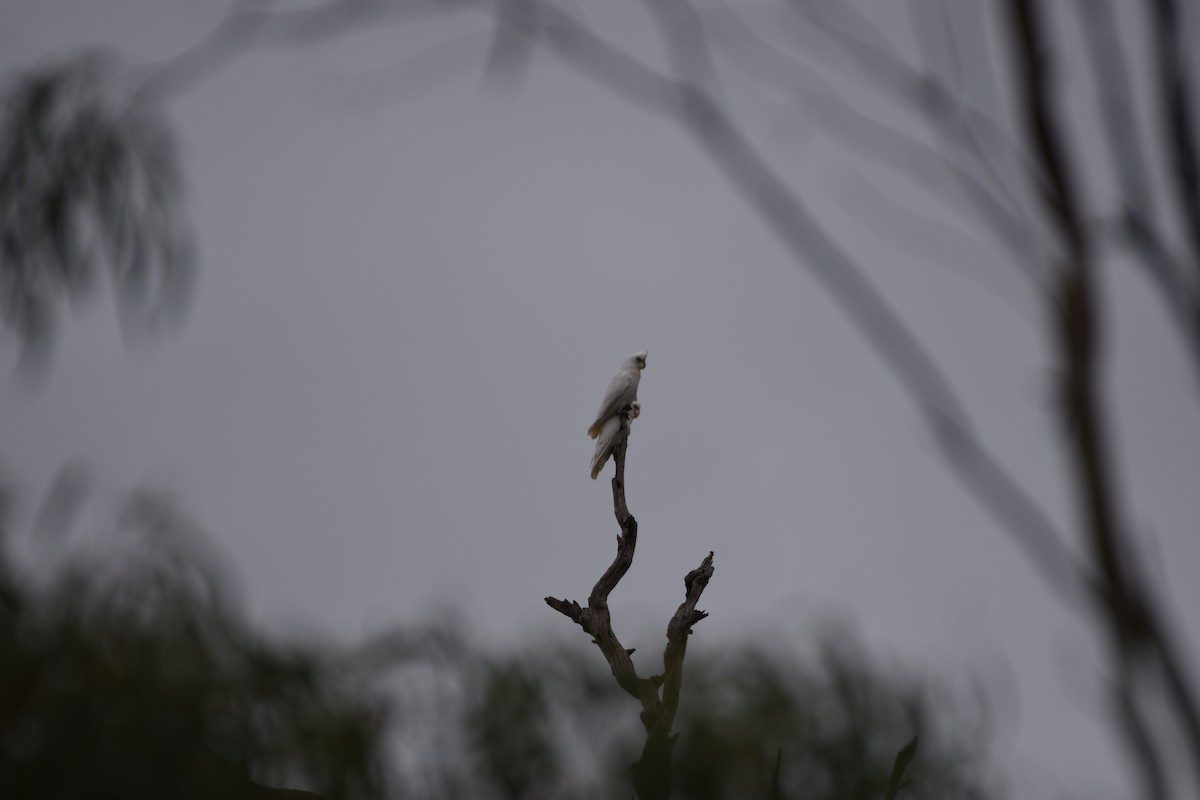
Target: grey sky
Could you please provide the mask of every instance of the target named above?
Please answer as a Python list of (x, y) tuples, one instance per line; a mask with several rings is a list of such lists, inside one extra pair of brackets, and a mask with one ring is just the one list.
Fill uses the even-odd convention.
[[(717, 572), (700, 605), (711, 613), (691, 642), (700, 649), (746, 633), (805, 638), (826, 615), (852, 621), (874, 652), (899, 655), (958, 679), (975, 669), (996, 700), (997, 755), (1017, 797), (1124, 797), (1130, 789), (1101, 717), (1101, 658), (1087, 628), (1060, 607), (1010, 541), (952, 480), (909, 403), (839, 310), (782, 249), (683, 134), (543, 58), (516, 94), (483, 92), (478, 69), (396, 100), (383, 93), (351, 103), (340, 76), (480, 24), (458, 21), (285, 52), (270, 50), (245, 57), (170, 104), (182, 141), (203, 270), (194, 308), (182, 334), (127, 354), (107, 300), (68, 321), (44, 385), (0, 384), (0, 450), (23, 486), (40, 491), (68, 459), (85, 458), (111, 493), (144, 482), (169, 485), (237, 563), (254, 615), (275, 624), (313, 626), (348, 635), (454, 603), (487, 635), (547, 630), (580, 638), (543, 600), (546, 594), (582, 599), (612, 555), (615, 532), (607, 479), (587, 479), (592, 444), (584, 432), (609, 379), (630, 352), (649, 350), (629, 454), (628, 499), (642, 531), (636, 564), (613, 598), (614, 622), (628, 644), (651, 659), (686, 574), (712, 548)], [(857, 163), (800, 120), (801, 136), (755, 102), (746, 104), (746, 125), (832, 231), (857, 256), (954, 379), (995, 451), (1065, 530), (1073, 514), (1053, 445), (1052, 378), (1038, 311), (988, 248), (962, 233), (941, 260), (887, 238)], [(1200, 435), (1194, 385), (1147, 286), (1118, 269), (1108, 282), (1116, 335), (1110, 376), (1133, 522), (1144, 532), (1178, 610), (1198, 609)], [(103, 42), (147, 58), (175, 54), (215, 23), (223, 3), (4, 0), (0, 66), (12, 68), (80, 46)], [(641, 22), (625, 10), (603, 21), (632, 28)], [(1200, 642), (1200, 616), (1181, 620)], [(16, 349), (0, 343), (5, 366)]]

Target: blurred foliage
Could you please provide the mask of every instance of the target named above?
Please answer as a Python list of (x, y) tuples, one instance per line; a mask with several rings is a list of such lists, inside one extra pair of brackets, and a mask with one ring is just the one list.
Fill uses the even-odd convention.
[[(754, 641), (712, 648), (694, 642), (687, 655), (683, 698), (675, 727), (674, 796), (686, 800), (707, 800), (770, 797), (840, 800), (884, 800), (898, 752), (919, 732), (922, 752), (905, 763), (907, 781), (899, 797), (977, 799), (1001, 797), (986, 762), (988, 739), (982, 704), (970, 715), (952, 707), (950, 693), (872, 661), (845, 633), (830, 632), (807, 657), (792, 647), (773, 647)], [(471, 756), (480, 780), (470, 796), (483, 798), (626, 797), (629, 764), (636, 759), (642, 743), (636, 703), (617, 688), (598, 653), (572, 646), (538, 648), (536, 656), (480, 662), (466, 720), (473, 734)], [(774, 786), (776, 757), (781, 753), (778, 786)], [(600, 770), (587, 775), (589, 763)]]
[[(192, 534), (162, 499), (142, 494), (131, 500), (121, 521), (121, 539), (135, 538), (130, 547), (112, 543), (113, 554), (72, 560), (48, 577), (21, 576), (9, 560), (0, 577), (0, 798), (254, 798), (283, 796), (261, 784), (304, 786), (329, 798), (382, 797), (386, 788), (385, 729), (393, 711), (379, 680), (389, 659), (380, 659), (377, 647), (354, 652), (321, 645), (278, 642), (250, 629), (230, 603), (217, 568), (200, 557)], [(404, 656), (403, 649), (392, 646), (392, 656)]]
[(127, 334), (156, 329), (183, 312), (194, 272), (190, 241), (180, 209), (182, 181), (175, 141), (161, 107), (142, 91), (114, 55), (94, 51), (10, 77), (0, 113), (0, 320), (18, 336), (26, 360), (44, 354), (54, 334), (57, 307), (65, 300), (80, 301), (94, 292), (106, 265), (121, 318)]
[[(55, 515), (42, 508), (31, 530), (55, 549), (76, 549), (51, 569), (24, 568), (11, 529), (10, 493), (0, 499), (0, 798), (251, 798), (319, 796), (330, 798), (607, 798), (629, 795), (629, 768), (643, 745), (636, 704), (617, 687), (599, 654), (581, 642), (519, 642), (519, 656), (466, 646), (455, 624), (390, 631), (359, 646), (279, 640), (249, 626), (224, 569), (201, 533), (164, 496), (138, 491), (125, 503), (114, 532), (99, 544), (46, 529)], [(697, 641), (689, 650), (675, 746), (675, 797), (701, 799), (768, 797), (850, 800), (885, 798), (896, 751), (919, 732), (922, 750), (909, 767), (901, 798), (991, 798), (983, 706), (966, 715), (944, 693), (892, 666), (879, 666), (843, 632), (825, 635), (809, 653), (760, 641), (719, 646)], [(56, 525), (71, 525), (87, 482), (74, 467), (50, 490), (47, 505), (70, 503)]]
[(683, 797), (710, 799), (770, 795), (775, 754), (782, 748), (779, 796), (847, 800), (883, 799), (898, 749), (918, 733), (926, 745), (911, 769), (911, 798), (989, 798), (996, 794), (983, 786), (982, 761), (986, 732), (981, 713), (972, 721), (943, 719), (949, 699), (922, 681), (873, 663), (851, 637), (830, 633), (822, 640), (814, 657), (802, 660), (783, 648), (773, 649), (756, 642), (693, 666), (677, 725), (681, 735), (676, 750), (680, 763), (677, 781)]
[(515, 799), (530, 796), (537, 785), (556, 782), (558, 778), (545, 686), (533, 672), (516, 663), (497, 662), (483, 671), (480, 693), (463, 720), (473, 752), (484, 774), (502, 797)]

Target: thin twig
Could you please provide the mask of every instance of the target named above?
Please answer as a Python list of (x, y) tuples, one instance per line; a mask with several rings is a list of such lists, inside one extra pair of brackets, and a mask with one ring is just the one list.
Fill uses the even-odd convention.
[(790, 96), (814, 123), (828, 129), (835, 141), (879, 162), (920, 187), (940, 183), (943, 171), (951, 177), (966, 200), (954, 194), (934, 196), (954, 216), (970, 213), (991, 232), (993, 239), (1012, 257), (1012, 263), (1040, 294), (1046, 289), (1044, 278), (1035, 270), (1039, 260), (1037, 244), (1029, 235), (1026, 223), (995, 196), (986, 183), (956, 159), (938, 151), (926, 141), (898, 127), (886, 124), (860, 110), (841, 95), (829, 81), (803, 62), (759, 35), (735, 9), (709, 10), (709, 17), (727, 43), (720, 51), (732, 66)]
[[(1036, 178), (1036, 173), (1027, 156), (990, 115), (971, 104), (947, 87), (936, 74), (921, 73), (891, 49), (876, 46), (836, 24), (812, 0), (793, 0), (789, 6), (834, 37), (859, 67), (872, 77), (877, 85), (890, 87), (909, 100), (910, 104), (924, 113), (925, 117), (946, 143), (966, 151), (983, 169), (999, 197), (993, 198), (1008, 214), (1020, 218), (1023, 212), (1022, 207), (1011, 194), (978, 137), (980, 128), (986, 130), (992, 140), (1003, 145), (1020, 173)], [(865, 15), (855, 13), (851, 5), (836, 6), (841, 13), (854, 15), (857, 24), (870, 31), (878, 41), (887, 42), (886, 36), (873, 25)], [(1026, 218), (1020, 220), (1027, 231), (1036, 231), (1033, 222)]]

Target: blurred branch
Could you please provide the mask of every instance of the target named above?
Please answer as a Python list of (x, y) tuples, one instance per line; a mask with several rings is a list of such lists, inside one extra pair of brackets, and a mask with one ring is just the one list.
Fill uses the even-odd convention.
[(1177, 259), (1158, 235), (1145, 215), (1136, 208), (1128, 207), (1117, 226), (1117, 231), (1122, 240), (1140, 259), (1156, 285), (1175, 325), (1185, 349), (1191, 349), (1193, 365), (1200, 377), (1200, 292), (1190, 288)]
[(212, 72), (228, 65), (230, 56), (245, 48), (253, 39), (266, 16), (264, 10), (272, 0), (233, 0), (223, 17), (215, 28), (186, 50), (160, 63), (148, 67), (138, 91), (145, 98), (160, 99), (179, 92), (204, 79)]
[(1156, 744), (1140, 707), (1138, 691), (1129, 669), (1122, 668), (1117, 671), (1111, 691), (1115, 714), (1121, 725), (1136, 766), (1140, 773), (1144, 797), (1148, 800), (1161, 800), (1169, 796), (1164, 767)]
[(1153, 195), (1146, 183), (1147, 170), (1143, 150), (1136, 123), (1132, 89), (1129, 82), (1128, 67), (1117, 31), (1111, 4), (1105, 0), (1081, 0), (1076, 4), (1077, 15), (1083, 28), (1085, 46), (1095, 78), (1095, 83), (1110, 158), (1122, 197), (1127, 205), (1153, 218), (1155, 212)]
[(673, 0), (669, 3), (658, 0), (642, 0), (658, 30), (663, 46), (670, 60), (675, 78), (702, 87), (719, 97), (720, 89), (718, 76), (701, 19), (688, 0)]
[[(923, 110), (938, 127), (943, 127), (949, 142), (962, 143), (960, 137), (966, 134), (977, 135), (976, 129), (986, 133), (993, 144), (1002, 146), (1004, 152), (1026, 176), (1035, 177), (1036, 173), (1028, 153), (1006, 132), (1001, 124), (987, 113), (958, 95), (946, 85), (942, 77), (932, 72), (920, 72), (900, 56), (884, 34), (864, 15), (846, 3), (823, 4), (814, 0), (786, 0), (785, 5), (803, 19), (816, 25), (841, 45), (842, 49), (871, 80), (872, 85), (902, 98), (909, 104)], [(835, 10), (844, 17), (849, 17), (861, 32), (853, 32), (829, 17), (828, 10)], [(1018, 213), (1022, 210), (1015, 205), (1010, 211)], [(866, 40), (868, 35), (875, 43)]]
[(631, 566), (637, 541), (637, 524), (627, 507), (624, 488), (624, 466), (630, 427), (628, 416), (622, 414), (621, 426), (613, 453), (616, 468), (612, 484), (614, 513), (621, 530), (616, 557), (594, 586), (585, 609), (576, 602), (546, 596), (546, 603), (578, 624), (600, 648), (619, 686), (642, 704), (641, 721), (647, 737), (640, 760), (632, 766), (634, 788), (640, 800), (667, 800), (671, 790), (671, 728), (677, 713), (682, 683), (682, 668), (688, 637), (693, 626), (708, 615), (695, 607), (713, 573), (713, 552), (709, 553), (698, 568), (685, 577), (685, 599), (668, 623), (663, 673), (646, 678), (639, 677), (631, 659), (632, 650), (623, 647), (612, 628), (608, 597)]
[(775, 764), (772, 772), (771, 789), (770, 796), (771, 800), (783, 800), (780, 782), (782, 762), (783, 747), (779, 747), (776, 752)]
[(1200, 297), (1177, 260), (1162, 241), (1157, 224), (1154, 197), (1145, 179), (1149, 172), (1137, 126), (1132, 91), (1128, 78), (1128, 69), (1110, 4), (1105, 0), (1078, 3), (1077, 9), (1098, 95), (1105, 139), (1122, 202), (1121, 229), (1124, 240), (1138, 257), (1168, 310), (1182, 340), (1190, 349), (1194, 364), (1200, 377)]
[[(946, 140), (958, 141), (960, 147), (969, 153), (984, 172), (989, 185), (995, 188), (998, 201), (1029, 230), (1035, 230), (1031, 221), (1024, 214), (1023, 205), (1013, 194), (995, 162), (980, 140), (976, 128), (982, 121), (994, 132), (1000, 129), (998, 123), (982, 112), (972, 113), (966, 110), (960, 87), (947, 88), (937, 79), (935, 71), (927, 64), (923, 73), (912, 75), (935, 98), (925, 104), (931, 105), (930, 114), (945, 121), (940, 127)], [(957, 76), (961, 71), (962, 53), (945, 0), (939, 4), (939, 28), (942, 32)]]
[[(493, 31), (479, 30), (456, 35), (430, 44), (419, 50), (384, 65), (359, 71), (327, 73), (322, 76), (328, 86), (327, 95), (336, 102), (348, 105), (352, 104), (371, 105), (382, 100), (409, 99), (464, 74), (477, 74), (487, 42), (495, 35)], [(523, 77), (514, 71), (495, 75), (488, 71), (486, 80), (494, 86), (514, 83)]]
[(505, 21), (495, 25), (492, 32), (484, 78), (495, 84), (518, 84), (527, 71), (533, 55), (536, 40), (537, 16), (539, 9), (539, 0), (496, 0), (494, 14)]
[(1144, 642), (1145, 627), (1118, 555), (1119, 528), (1115, 495), (1110, 473), (1112, 461), (1104, 436), (1098, 374), (1098, 332), (1102, 330), (1090, 252), (1083, 231), (1079, 209), (1048, 91), (1049, 80), (1048, 50), (1037, 9), (1027, 0), (1011, 0), (1010, 6), (1019, 96), (1029, 137), (1045, 178), (1041, 199), (1048, 216), (1055, 222), (1066, 252), (1059, 268), (1059, 292), (1055, 308), (1058, 340), (1064, 376), (1062, 425), (1075, 466), (1072, 473), (1083, 512), (1092, 556), (1103, 582), (1102, 599), (1109, 613), (1104, 616), (1117, 657), (1118, 678), (1114, 688), (1126, 713), (1119, 717), (1132, 753), (1136, 756), (1147, 785), (1152, 785), (1157, 766), (1153, 748), (1148, 748), (1136, 706), (1141, 696), (1130, 687), (1134, 680), (1132, 654)]
[(1154, 0), (1150, 7), (1153, 42), (1152, 50), (1156, 57), (1158, 84), (1162, 92), (1162, 109), (1164, 129), (1168, 138), (1168, 147), (1164, 149), (1169, 161), (1168, 173), (1172, 180), (1186, 233), (1190, 240), (1196, 277), (1200, 278), (1200, 179), (1198, 172), (1196, 129), (1184, 52), (1180, 46), (1182, 20), (1175, 0)]
[[(791, 0), (790, 7), (830, 35), (871, 79), (876, 87), (885, 87), (895, 96), (905, 98), (910, 106), (920, 111), (943, 142), (969, 157), (984, 172), (980, 184), (989, 201), (983, 209), (985, 217), (1002, 213), (1015, 221), (1005, 228), (1022, 230), (1021, 238), (1028, 239), (1031, 232), (1039, 232), (1033, 220), (1024, 216), (1024, 206), (1014, 197), (1001, 173), (1015, 170), (1017, 174), (1036, 175), (1027, 156), (991, 116), (970, 104), (948, 87), (939, 75), (931, 71), (920, 72), (897, 54), (892, 48), (872, 44), (837, 23), (821, 10), (821, 4), (812, 0)], [(849, 4), (838, 4), (835, 8), (880, 43), (887, 43), (887, 37)], [(992, 155), (980, 139), (980, 130), (986, 131), (991, 141), (1003, 148), (1007, 163), (1003, 165), (995, 163)], [(956, 52), (957, 48), (952, 33), (947, 33), (949, 46)], [(978, 187), (969, 197), (977, 202), (981, 193)]]
[(181, 92), (231, 64), (234, 58), (255, 45), (293, 46), (308, 44), (357, 28), (386, 23), (398, 23), (438, 17), (479, 0), (328, 0), (305, 8), (274, 10), (277, 0), (232, 0), (222, 18), (212, 30), (188, 49), (147, 69), (140, 92), (149, 97), (160, 98)]
[[(1166, 623), (1129, 559), (1134, 557), (1118, 505), (1114, 476), (1116, 460), (1108, 444), (1099, 370), (1101, 320), (1094, 268), (1058, 126), (1049, 97), (1048, 47), (1038, 10), (1030, 0), (1012, 0), (1010, 5), (1019, 92), (1029, 136), (1045, 177), (1044, 207), (1058, 228), (1065, 247), (1065, 259), (1060, 268), (1060, 291), (1055, 309), (1059, 344), (1065, 374), (1063, 427), (1075, 465), (1073, 470), (1092, 556), (1103, 582), (1101, 617), (1108, 626), (1120, 673), (1117, 703), (1126, 708), (1145, 701), (1146, 695), (1128, 687), (1146, 665), (1141, 656), (1153, 651), (1166, 674), (1180, 677), (1168, 682), (1174, 710), (1187, 738), (1192, 762), (1200, 780), (1200, 713), (1194, 688), (1185, 681)], [(1138, 756), (1148, 786), (1156, 786), (1157, 760), (1146, 750), (1142, 714), (1130, 709), (1120, 717), (1133, 753)]]
[(707, 18), (713, 21), (714, 34), (726, 42), (720, 53), (735, 67), (789, 95), (797, 105), (803, 104), (808, 118), (827, 129), (834, 140), (903, 175), (915, 184), (927, 187), (938, 182), (944, 172), (950, 176), (967, 202), (954, 195), (934, 195), (950, 213), (961, 217), (967, 210), (990, 231), (995, 241), (1008, 252), (1024, 278), (1039, 292), (1046, 290), (1044, 277), (1035, 269), (1040, 261), (1038, 243), (1028, 235), (1028, 226), (990, 186), (957, 160), (940, 152), (924, 140), (896, 126), (885, 124), (859, 110), (838, 92), (831, 83), (799, 59), (759, 35), (733, 7), (707, 10)]

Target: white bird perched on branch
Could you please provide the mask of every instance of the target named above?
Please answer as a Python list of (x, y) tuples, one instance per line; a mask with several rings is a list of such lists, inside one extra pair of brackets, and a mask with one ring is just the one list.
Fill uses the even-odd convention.
[(622, 419), (626, 418), (631, 421), (640, 415), (640, 403), (635, 400), (618, 413), (606, 419), (602, 426), (597, 441), (591, 464), (591, 478), (595, 480), (609, 458), (613, 453), (621, 427)]
[(637, 400), (637, 393), (641, 372), (646, 366), (647, 351), (641, 351), (629, 357), (624, 361), (620, 370), (611, 380), (598, 414), (588, 430), (589, 437), (595, 439), (599, 436), (604, 423), (609, 419), (618, 416), (624, 408)]

